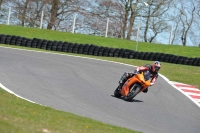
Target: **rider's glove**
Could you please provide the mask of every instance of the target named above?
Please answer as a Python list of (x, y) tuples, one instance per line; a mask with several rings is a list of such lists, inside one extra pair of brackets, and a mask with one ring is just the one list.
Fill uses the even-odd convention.
[(136, 70), (135, 69), (134, 74), (138, 74), (140, 73)]
[(150, 83), (150, 86), (154, 85), (154, 83)]
[(133, 76), (135, 74), (133, 73), (127, 73), (127, 77), (129, 78)]

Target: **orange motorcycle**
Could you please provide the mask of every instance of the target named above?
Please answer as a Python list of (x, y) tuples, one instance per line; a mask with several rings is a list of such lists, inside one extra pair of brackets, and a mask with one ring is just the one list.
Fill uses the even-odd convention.
[(142, 73), (135, 74), (135, 75), (131, 77), (126, 81), (122, 87), (120, 87), (120, 84), (114, 92), (114, 96), (120, 98), (122, 95), (126, 101), (130, 101), (131, 100), (138, 94), (142, 91), (146, 89), (146, 88), (150, 86), (150, 78), (145, 78), (143, 71)]

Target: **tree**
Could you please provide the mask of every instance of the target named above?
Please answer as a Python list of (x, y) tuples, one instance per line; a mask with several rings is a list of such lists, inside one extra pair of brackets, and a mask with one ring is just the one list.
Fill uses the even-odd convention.
[(151, 43), (156, 37), (159, 33), (161, 33), (168, 28), (168, 25), (166, 23), (166, 13), (169, 9), (169, 5), (170, 7), (171, 0), (163, 0), (159, 1), (155, 0), (149, 0), (148, 3), (148, 7), (143, 8), (144, 12), (145, 12), (144, 15), (142, 15), (145, 19), (144, 36), (144, 40), (145, 42), (149, 42)]
[[(41, 15), (42, 11), (44, 11), (44, 26), (47, 26), (47, 29), (55, 30), (70, 31), (72, 26), (73, 20), (74, 15), (76, 15), (76, 25), (75, 31), (80, 33), (98, 35), (102, 36), (105, 32), (107, 18), (109, 18), (109, 23), (108, 36), (116, 37), (131, 40), (135, 37), (137, 30), (136, 22), (141, 21), (141, 27), (140, 31), (142, 31), (140, 37), (146, 42), (155, 42), (162, 34), (162, 37), (169, 33), (169, 27), (173, 25), (173, 36), (172, 43), (181, 44), (185, 46), (190, 44), (198, 46), (200, 42), (198, 38), (200, 37), (200, 33), (198, 32), (200, 29), (200, 24), (199, 20), (200, 16), (200, 0), (193, 0), (189, 1), (185, 0), (146, 0), (149, 6), (147, 7), (145, 6), (144, 1), (140, 0), (5, 0), (0, 0), (0, 10), (4, 9), (3, 14), (5, 18), (1, 17), (1, 22), (5, 23), (8, 10), (7, 9), (8, 7), (12, 7), (11, 16), (12, 22), (22, 25), (22, 26), (39, 27), (40, 23)], [(166, 40), (166, 37), (162, 38)]]
[(0, 0), (0, 18), (2, 15), (2, 6), (3, 0)]
[(1, 12), (1, 8), (3, 1), (4, 0), (0, 0), (0, 10)]
[(129, 0), (130, 15), (129, 24), (128, 32), (127, 37), (128, 40), (130, 40), (131, 34), (133, 30), (133, 27), (135, 19), (137, 14), (136, 15), (137, 6), (139, 2), (139, 0), (136, 0), (134, 3), (133, 0)]
[(83, 13), (85, 11), (85, 7), (84, 6), (88, 3), (87, 0), (50, 0), (50, 8), (48, 8), (48, 12), (50, 12), (50, 20), (48, 24), (47, 29), (58, 29), (62, 28), (59, 26), (63, 24), (63, 21), (66, 21), (68, 19), (72, 19), (75, 13)]
[(47, 29), (52, 29), (53, 25), (55, 27), (54, 25), (57, 18), (59, 14), (58, 13), (60, 4), (60, 0), (51, 0), (50, 4), (52, 8), (51, 7), (50, 13), (50, 17), (51, 15), (50, 20), (48, 24)]
[(36, 21), (35, 18), (36, 11), (35, 13), (34, 9), (35, 11), (35, 7), (34, 2), (35, 4), (36, 0), (17, 0), (13, 1), (11, 0), (10, 2), (12, 6), (12, 12), (14, 12), (13, 14), (15, 15), (11, 17), (15, 17), (17, 19), (15, 20), (16, 22), (18, 18), (20, 21), (20, 25), (22, 26), (29, 25), (30, 21), (31, 18), (33, 21), (33, 18), (35, 22)]
[[(189, 38), (192, 43), (192, 39), (190, 36), (195, 34), (192, 30), (193, 26), (192, 28), (194, 22), (195, 12), (196, 11), (195, 4), (193, 0), (189, 1), (188, 0), (186, 5), (185, 1), (178, 0), (175, 4), (175, 8), (177, 9), (176, 15), (174, 21), (176, 22), (175, 25), (176, 29), (175, 33), (177, 35), (173, 37), (177, 39), (175, 40), (180, 40), (183, 46), (186, 46), (188, 42), (187, 41)], [(188, 6), (189, 5), (191, 6)], [(181, 36), (178, 36), (179, 35)]]

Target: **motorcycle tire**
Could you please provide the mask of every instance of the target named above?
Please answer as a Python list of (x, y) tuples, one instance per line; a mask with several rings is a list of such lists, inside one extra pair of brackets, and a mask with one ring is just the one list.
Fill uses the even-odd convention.
[(120, 90), (119, 85), (114, 92), (114, 96), (118, 98), (119, 98), (123, 95), (120, 94)]
[(124, 96), (125, 101), (129, 101), (133, 99), (139, 92), (141, 88), (139, 85), (135, 85), (137, 86), (134, 86), (134, 88), (132, 88), (128, 95), (125, 97)]

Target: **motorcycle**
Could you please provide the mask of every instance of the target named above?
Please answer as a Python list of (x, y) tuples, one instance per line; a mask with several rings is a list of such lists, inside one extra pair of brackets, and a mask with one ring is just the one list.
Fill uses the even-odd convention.
[(139, 73), (133, 75), (135, 76), (130, 77), (122, 86), (119, 85), (114, 92), (114, 96), (118, 98), (121, 98), (119, 97), (123, 96), (125, 101), (130, 101), (138, 94), (150, 86), (150, 79), (149, 77), (145, 77), (143, 72)]

